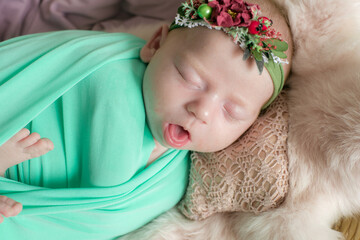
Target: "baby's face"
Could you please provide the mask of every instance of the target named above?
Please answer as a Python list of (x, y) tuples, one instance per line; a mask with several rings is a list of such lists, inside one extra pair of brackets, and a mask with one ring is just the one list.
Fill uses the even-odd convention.
[(247, 130), (256, 119), (262, 107), (272, 95), (273, 85), (270, 76), (266, 70), (260, 76), (255, 62), (251, 59), (246, 61), (242, 60), (243, 52), (240, 48), (232, 42), (231, 38), (219, 31), (202, 28), (180, 29), (171, 31), (164, 42), (152, 57), (144, 75), (143, 92), (148, 123), (155, 140), (166, 147), (204, 152), (211, 152), (223, 149), (232, 143)]

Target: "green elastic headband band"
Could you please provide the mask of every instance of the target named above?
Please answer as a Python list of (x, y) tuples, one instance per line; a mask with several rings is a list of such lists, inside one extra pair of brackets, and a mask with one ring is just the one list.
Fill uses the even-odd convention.
[(264, 64), (265, 67), (268, 71), (272, 79), (274, 87), (274, 89), (273, 93), (271, 97), (268, 101), (262, 108), (262, 110), (267, 108), (276, 98), (280, 93), (283, 88), (285, 80), (283, 68), (281, 64), (276, 64), (272, 61), (268, 61), (270, 62)]

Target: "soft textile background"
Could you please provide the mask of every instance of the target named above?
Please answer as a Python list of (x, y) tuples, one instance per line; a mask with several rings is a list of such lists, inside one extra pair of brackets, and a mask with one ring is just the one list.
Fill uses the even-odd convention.
[(178, 0), (100, 0), (36, 0), (0, 0), (0, 40), (4, 40), (13, 37), (26, 34), (49, 31), (69, 29), (102, 30), (111, 31), (121, 27), (132, 27), (142, 23), (150, 24), (165, 20), (170, 20), (175, 16), (176, 10), (182, 1)]

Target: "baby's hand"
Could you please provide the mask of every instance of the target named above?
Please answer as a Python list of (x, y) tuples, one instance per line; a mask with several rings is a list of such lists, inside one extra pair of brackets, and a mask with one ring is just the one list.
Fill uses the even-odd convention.
[(5, 196), (0, 196), (0, 222), (1, 224), (4, 220), (4, 217), (10, 217), (18, 215), (22, 210), (22, 205), (18, 202), (14, 201), (14, 200), (9, 198)]
[(3, 176), (5, 171), (10, 167), (32, 158), (35, 158), (43, 155), (54, 148), (53, 142), (46, 138), (41, 138), (38, 133), (30, 133), (29, 129), (24, 128), (17, 133), (0, 147), (0, 176)]

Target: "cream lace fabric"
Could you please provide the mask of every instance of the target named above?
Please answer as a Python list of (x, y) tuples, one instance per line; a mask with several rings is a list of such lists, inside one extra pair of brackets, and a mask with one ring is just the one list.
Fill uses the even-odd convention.
[(192, 153), (191, 158), (192, 162), (190, 172), (189, 186), (183, 200), (179, 203), (178, 207), (186, 217), (195, 220), (200, 220), (206, 218), (215, 213), (220, 212), (242, 211), (258, 213), (278, 206), (283, 201), (288, 189), (288, 170), (287, 147), (286, 143), (288, 130), (288, 111), (286, 101), (286, 96), (284, 90), (276, 100), (257, 120), (247, 132), (242, 135), (238, 140), (226, 149), (213, 153)]

